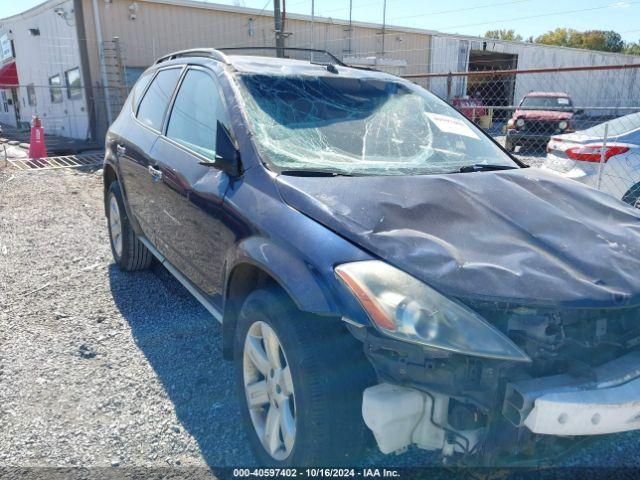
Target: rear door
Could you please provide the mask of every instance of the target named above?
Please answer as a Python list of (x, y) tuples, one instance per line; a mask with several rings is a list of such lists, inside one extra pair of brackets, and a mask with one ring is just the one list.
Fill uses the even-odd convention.
[(182, 71), (184, 67), (173, 67), (160, 70), (156, 74), (133, 113), (135, 120), (127, 123), (126, 130), (120, 132), (116, 147), (120, 167), (121, 177), (128, 203), (132, 213), (140, 225), (144, 234), (153, 241), (157, 214), (154, 183), (157, 179), (153, 177), (154, 171), (150, 156), (151, 150), (161, 131), (165, 114), (174, 90)]
[(157, 245), (163, 255), (205, 293), (211, 296), (220, 293), (225, 250), (232, 244), (233, 239), (223, 207), (223, 201), (230, 179), (227, 174), (211, 166), (203, 166), (199, 162), (215, 160), (216, 125), (219, 120), (231, 131), (225, 103), (217, 81), (211, 71), (198, 67), (189, 67), (181, 83), (166, 123), (166, 133), (158, 139), (152, 150), (153, 160), (162, 172), (157, 201), (161, 202), (157, 209), (158, 228)]

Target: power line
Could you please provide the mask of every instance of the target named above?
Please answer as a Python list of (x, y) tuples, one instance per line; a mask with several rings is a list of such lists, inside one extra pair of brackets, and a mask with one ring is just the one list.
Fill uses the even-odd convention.
[[(483, 22), (468, 24), (443, 27), (443, 29), (463, 28), (470, 27), (487, 25), (492, 24), (526, 20), (551, 16), (585, 12), (605, 9), (610, 8), (616, 8), (618, 4), (609, 4), (595, 7), (578, 9), (553, 12), (542, 14), (499, 20), (495, 20), (487, 22)], [(632, 5), (640, 3), (637, 1), (626, 2), (626, 5)]]
[(392, 17), (388, 20), (394, 20), (427, 16), (431, 16), (454, 13), (483, 9), (488, 8), (493, 8), (497, 7), (523, 3), (533, 1), (531, 0), (513, 0), (507, 2), (499, 3), (485, 4), (472, 7), (468, 7), (462, 8), (437, 11), (420, 14), (418, 14), (396, 17)]

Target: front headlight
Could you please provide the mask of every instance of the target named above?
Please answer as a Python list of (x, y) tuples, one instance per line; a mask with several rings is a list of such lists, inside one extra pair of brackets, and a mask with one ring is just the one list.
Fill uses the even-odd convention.
[(560, 121), (558, 125), (558, 126), (561, 131), (565, 130), (569, 127), (569, 123), (566, 121)]
[(525, 125), (525, 120), (521, 118), (518, 118), (515, 123), (518, 128), (523, 128)]
[(530, 361), (529, 357), (507, 337), (489, 324), (480, 316), (465, 306), (447, 298), (408, 274), (381, 261), (374, 260), (343, 264), (335, 267), (335, 273), (353, 293), (358, 299), (375, 325), (382, 333), (398, 339), (462, 354), (481, 357), (519, 361)]

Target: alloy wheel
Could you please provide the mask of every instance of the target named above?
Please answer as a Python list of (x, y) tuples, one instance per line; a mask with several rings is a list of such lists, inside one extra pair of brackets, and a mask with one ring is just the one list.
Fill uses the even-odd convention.
[(255, 431), (263, 446), (272, 458), (281, 461), (289, 456), (294, 446), (296, 431), (296, 409), (291, 370), (281, 343), (275, 331), (265, 322), (257, 321), (251, 325), (245, 338), (243, 356), (243, 377), (247, 404)]
[(118, 259), (122, 254), (122, 226), (119, 207), (116, 197), (112, 194), (110, 197), (109, 206), (109, 227), (110, 239), (114, 250)]

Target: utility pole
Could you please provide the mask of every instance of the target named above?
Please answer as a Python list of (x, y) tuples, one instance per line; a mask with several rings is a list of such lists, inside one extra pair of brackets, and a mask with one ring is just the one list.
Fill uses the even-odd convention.
[(386, 0), (384, 0), (383, 5), (383, 13), (382, 34), (382, 56), (384, 56), (385, 52), (385, 44), (386, 24), (386, 4), (387, 4)]
[(314, 45), (315, 39), (314, 35), (315, 15), (315, 4), (314, 0), (311, 0), (311, 37), (310, 48), (314, 50)]
[(349, 3), (349, 22), (348, 43), (348, 47), (349, 55), (353, 54), (352, 53), (352, 4), (352, 0), (350, 0)]
[(281, 58), (284, 57), (284, 35), (282, 21), (282, 16), (280, 6), (280, 0), (274, 0), (274, 11), (275, 33), (275, 41), (276, 51), (277, 57)]

